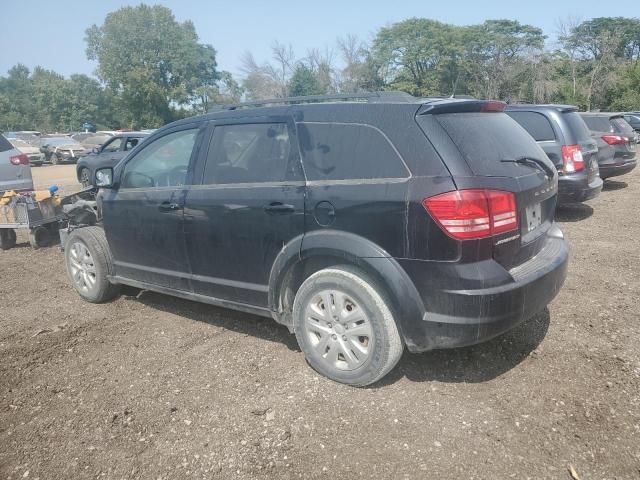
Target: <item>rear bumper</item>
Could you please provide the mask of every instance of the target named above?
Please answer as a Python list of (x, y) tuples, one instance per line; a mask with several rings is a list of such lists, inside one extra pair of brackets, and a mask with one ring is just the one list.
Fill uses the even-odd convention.
[(623, 161), (615, 164), (600, 164), (600, 174), (603, 179), (626, 174), (633, 170), (637, 164), (637, 159)]
[[(523, 264), (508, 271), (504, 276), (509, 279), (506, 283), (488, 288), (451, 290), (433, 290), (419, 292), (427, 309), (420, 323), (404, 333), (406, 346), (411, 352), (420, 352), (434, 349), (467, 346), (488, 340), (509, 330), (543, 310), (559, 292), (566, 278), (569, 254), (568, 247), (559, 228), (553, 227), (543, 249), (533, 258)], [(487, 276), (493, 275), (487, 271)]]
[(603, 182), (601, 177), (597, 176), (589, 182), (587, 172), (582, 172), (575, 174), (560, 176), (558, 182), (558, 203), (563, 204), (584, 202), (597, 196), (601, 191), (603, 187)]

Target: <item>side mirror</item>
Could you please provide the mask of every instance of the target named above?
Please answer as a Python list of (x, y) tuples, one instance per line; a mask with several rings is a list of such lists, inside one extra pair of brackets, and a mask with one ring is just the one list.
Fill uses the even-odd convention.
[(99, 153), (99, 148), (97, 147), (93, 147), (92, 149), (92, 153), (97, 154)]
[(114, 176), (113, 168), (110, 167), (101, 168), (96, 170), (95, 177), (95, 186), (100, 188), (104, 188), (108, 189), (113, 188), (113, 174)]

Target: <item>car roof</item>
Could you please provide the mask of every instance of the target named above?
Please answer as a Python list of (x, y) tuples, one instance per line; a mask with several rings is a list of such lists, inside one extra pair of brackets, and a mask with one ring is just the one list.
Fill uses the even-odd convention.
[[(114, 135), (111, 135), (112, 138), (125, 137), (144, 137), (150, 135), (150, 133), (146, 132), (140, 132), (137, 131), (133, 132), (124, 132), (118, 133)], [(99, 134), (102, 135), (106, 136), (106, 134)], [(96, 136), (100, 136), (97, 133)]]
[[(422, 107), (438, 108), (449, 105), (457, 105), (473, 104), (489, 102), (468, 97), (415, 97), (403, 92), (376, 92), (367, 94), (366, 101), (358, 100), (358, 94), (344, 95), (345, 99), (340, 96), (318, 96), (318, 101), (313, 100), (317, 96), (305, 97), (294, 97), (286, 99), (276, 99), (244, 103), (219, 107), (206, 114), (182, 119), (167, 125), (163, 128), (200, 123), (206, 121), (221, 120), (252, 117), (287, 116), (292, 115), (298, 120), (315, 121), (326, 121), (330, 119), (337, 122), (357, 119), (364, 120), (381, 115), (385, 112), (402, 110), (417, 113)], [(304, 99), (311, 98), (311, 101), (303, 100), (299, 102), (300, 98)]]

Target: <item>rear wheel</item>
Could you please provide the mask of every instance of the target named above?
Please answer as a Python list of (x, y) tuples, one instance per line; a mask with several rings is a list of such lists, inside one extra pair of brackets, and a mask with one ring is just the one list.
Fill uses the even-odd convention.
[(59, 164), (59, 160), (57, 154), (53, 153), (50, 157), (50, 161), (52, 165), (57, 165)]
[(40, 226), (34, 228), (30, 230), (29, 237), (29, 241), (33, 249), (37, 249), (48, 246), (51, 242), (52, 235), (49, 229), (44, 226)]
[(310, 276), (302, 285), (296, 294), (293, 311), (294, 324), (297, 340), (310, 366), (323, 375), (335, 381), (356, 386), (364, 386), (376, 382), (388, 373), (398, 363), (403, 351), (403, 345), (392, 313), (387, 303), (385, 294), (369, 277), (359, 270), (348, 266), (339, 266), (322, 270)]
[(92, 303), (101, 303), (113, 299), (119, 294), (120, 286), (109, 282), (108, 277), (113, 271), (113, 261), (104, 232), (101, 228), (96, 226), (80, 228), (72, 231), (64, 246), (67, 271), (74, 288), (83, 299)]
[(17, 241), (16, 232), (12, 229), (0, 229), (0, 250), (7, 250), (15, 246)]

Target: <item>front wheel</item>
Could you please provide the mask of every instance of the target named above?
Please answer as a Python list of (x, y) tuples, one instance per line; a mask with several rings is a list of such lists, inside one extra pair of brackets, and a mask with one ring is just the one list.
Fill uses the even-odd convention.
[(402, 356), (403, 346), (393, 315), (388, 305), (384, 292), (363, 272), (349, 266), (337, 266), (318, 271), (306, 280), (296, 294), (293, 311), (294, 327), (298, 343), (311, 367), (323, 375), (335, 381), (356, 386), (365, 386), (376, 382), (392, 370)]
[(60, 163), (57, 154), (53, 153), (50, 157), (50, 161), (52, 165), (57, 165)]
[(91, 186), (90, 174), (88, 168), (82, 168), (79, 175), (81, 183), (83, 188), (87, 188)]
[(109, 282), (108, 277), (113, 271), (113, 261), (104, 232), (99, 226), (79, 228), (71, 232), (64, 246), (66, 263), (68, 275), (74, 288), (82, 298), (91, 303), (102, 303), (114, 298), (119, 294), (120, 286)]

